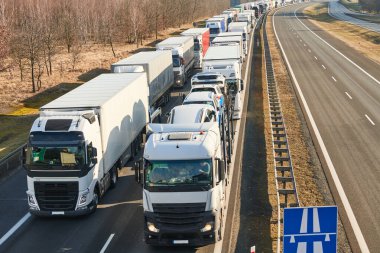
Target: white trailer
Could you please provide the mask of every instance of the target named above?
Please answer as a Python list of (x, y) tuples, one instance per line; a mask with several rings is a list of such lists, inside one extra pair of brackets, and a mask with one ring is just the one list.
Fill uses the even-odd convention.
[(40, 108), (40, 115), (35, 121), (30, 131), (27, 147), (24, 153), (25, 168), (27, 172), (27, 194), (30, 212), (40, 216), (50, 216), (59, 215), (72, 216), (90, 213), (95, 211), (99, 200), (110, 186), (114, 186), (118, 178), (118, 171), (135, 152), (139, 148), (148, 119), (148, 90), (146, 73), (132, 73), (130, 74), (104, 74), (97, 77)]
[(241, 92), (244, 87), (241, 75), (241, 67), (242, 61), (240, 57), (240, 50), (238, 46), (219, 46), (215, 47), (210, 47), (205, 57), (203, 67), (203, 72), (214, 72), (223, 74), (226, 78), (226, 81), (228, 89), (228, 94), (232, 101), (230, 102), (234, 105), (233, 108), (233, 118), (238, 120), (241, 116), (242, 110), (242, 103)]
[(213, 46), (231, 46), (236, 45), (239, 47), (241, 56), (241, 59), (245, 59), (246, 53), (244, 50), (242, 38), (242, 36), (231, 36), (227, 37), (225, 36), (223, 37), (217, 37), (213, 40), (212, 45)]
[(229, 26), (229, 31), (232, 32), (242, 32), (243, 34), (243, 41), (246, 41), (248, 45), (249, 43), (249, 36), (248, 27), (246, 22), (232, 22)]
[(183, 245), (194, 246), (210, 244), (219, 241), (222, 236), (223, 219), (225, 208), (225, 185), (226, 165), (223, 153), (224, 143), (221, 139), (218, 123), (168, 124), (150, 124), (148, 128), (149, 137), (145, 146), (143, 160), (136, 169), (137, 175), (142, 175), (141, 170), (144, 170), (143, 176), (137, 176), (143, 183), (144, 231), (145, 237), (145, 243), (153, 245)]
[(203, 58), (207, 51), (209, 47), (210, 43), (210, 32), (208, 28), (191, 28), (181, 33), (182, 36), (192, 36), (194, 39), (194, 68), (202, 68), (202, 66)]
[(228, 32), (224, 33), (221, 33), (217, 36), (220, 37), (229, 37), (240, 36), (241, 38), (242, 43), (243, 47), (244, 54), (247, 55), (248, 53), (248, 51), (247, 40), (244, 40), (243, 37), (243, 33), (241, 32)]
[(151, 121), (154, 121), (155, 117), (159, 116), (161, 110), (159, 107), (167, 103), (170, 98), (170, 90), (174, 83), (172, 56), (170, 51), (150, 51), (146, 52), (140, 52), (129, 57), (121, 60), (111, 65), (111, 73), (134, 73), (145, 72), (147, 76), (149, 91), (149, 103), (150, 107), (149, 109)]
[(173, 68), (174, 72), (175, 86), (181, 87), (185, 84), (187, 76), (191, 73), (194, 65), (194, 40), (192, 36), (182, 36), (178, 37), (172, 37), (168, 38), (161, 42), (156, 45), (156, 50), (170, 50), (172, 54)]
[(239, 13), (237, 16), (237, 22), (246, 22), (247, 24), (247, 29), (248, 33), (250, 33), (253, 27), (252, 19), (251, 14), (252, 13), (246, 13), (242, 12), (244, 13)]

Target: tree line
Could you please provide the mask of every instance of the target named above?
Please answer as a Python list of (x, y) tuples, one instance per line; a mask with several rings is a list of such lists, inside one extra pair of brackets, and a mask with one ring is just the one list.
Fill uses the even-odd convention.
[(21, 81), (25, 78), (26, 72), (31, 81), (32, 91), (36, 92), (41, 86), (41, 75), (51, 75), (53, 71), (54, 57), (62, 46), (71, 56), (73, 69), (78, 59), (78, 55), (84, 44), (98, 43), (107, 44), (115, 57), (115, 43), (134, 43), (138, 47), (146, 38), (154, 36), (157, 40), (159, 32), (170, 27), (179, 27), (183, 24), (188, 23), (200, 18), (217, 14), (229, 7), (229, 0), (98, 0), (0, 0), (0, 71), (10, 67), (4, 64), (4, 60), (10, 57), (19, 70)]

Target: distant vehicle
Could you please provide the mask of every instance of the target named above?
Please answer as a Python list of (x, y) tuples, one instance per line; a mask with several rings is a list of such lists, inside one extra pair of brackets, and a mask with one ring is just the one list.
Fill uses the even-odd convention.
[(249, 36), (247, 24), (246, 22), (232, 22), (229, 26), (229, 31), (232, 32), (239, 32), (243, 33), (243, 42), (246, 42), (247, 46), (249, 43)]
[(213, 122), (217, 121), (217, 113), (214, 108), (210, 105), (202, 104), (189, 104), (185, 105), (180, 105), (173, 108), (169, 114), (168, 119), (168, 124), (185, 124), (196, 123)]
[(27, 147), (24, 151), (24, 167), (27, 173), (27, 196), (30, 213), (40, 216), (76, 216), (90, 213), (96, 210), (99, 201), (109, 187), (115, 186), (118, 179), (118, 169), (122, 167), (128, 159), (134, 156), (142, 141), (148, 119), (148, 93), (146, 73), (126, 73), (124, 74), (103, 74), (71, 91), (40, 108), (40, 115), (35, 121), (30, 131)]
[(193, 37), (185, 36), (178, 37), (170, 37), (160, 43), (156, 44), (156, 50), (170, 50), (172, 54), (173, 65), (175, 85), (177, 87), (183, 87), (185, 83), (188, 76), (193, 68), (194, 64), (194, 41)]
[(149, 113), (151, 122), (159, 121), (161, 114), (161, 106), (165, 105), (170, 99), (170, 92), (174, 82), (172, 58), (172, 55), (170, 51), (150, 51), (146, 52), (140, 52), (129, 57), (121, 60), (111, 65), (111, 73), (134, 73), (145, 72), (147, 76), (149, 89), (149, 106), (150, 104)]
[(191, 79), (191, 86), (193, 87), (197, 85), (217, 85), (224, 94), (227, 94), (226, 77), (225, 79), (224, 75), (218, 72), (201, 72), (194, 75)]
[(244, 60), (246, 55), (243, 44), (242, 36), (241, 35), (239, 36), (221, 37), (217, 36), (214, 40), (213, 39), (212, 46), (232, 46), (237, 45), (239, 48), (241, 59)]
[(200, 85), (195, 85), (191, 87), (190, 93), (197, 92), (212, 92), (214, 93), (220, 107), (223, 107), (224, 105), (224, 96), (219, 86), (210, 84), (198, 84)]
[(213, 92), (192, 92), (187, 95), (183, 102), (183, 105), (196, 104), (204, 104), (212, 106), (216, 111), (219, 111), (221, 109), (221, 105), (217, 102), (215, 95)]
[(229, 37), (240, 36), (241, 38), (242, 43), (243, 47), (243, 51), (246, 56), (248, 53), (248, 49), (247, 40), (243, 38), (243, 33), (241, 32), (233, 32), (229, 31), (231, 32), (221, 33), (216, 37)]
[(207, 20), (206, 21), (206, 28), (209, 28), (210, 30), (210, 43), (219, 33), (223, 32), (225, 32), (227, 31), (227, 27), (225, 22), (225, 18), (211, 18)]
[(210, 32), (208, 28), (191, 28), (181, 33), (182, 36), (192, 36), (194, 39), (194, 68), (202, 68), (203, 58), (207, 51), (210, 45)]

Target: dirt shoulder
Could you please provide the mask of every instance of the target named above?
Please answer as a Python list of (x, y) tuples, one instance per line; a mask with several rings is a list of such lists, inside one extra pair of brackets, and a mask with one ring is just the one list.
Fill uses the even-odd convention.
[[(307, 124), (299, 104), (279, 48), (272, 26), (272, 13), (267, 16), (267, 34), (271, 52), (276, 82), (279, 96), (282, 107), (283, 116), (287, 129), (288, 141), (290, 149), (299, 198), (301, 206), (322, 206), (335, 204), (330, 191), (320, 162), (307, 126)], [(267, 93), (267, 84), (265, 83), (263, 88), (264, 94), (264, 103), (265, 125), (266, 140), (271, 142), (269, 103)], [(338, 252), (352, 252), (346, 238), (343, 226), (339, 224)], [(272, 150), (271, 144), (266, 146), (270, 148), (267, 151), (267, 165), (273, 164)], [(277, 237), (277, 231), (276, 224), (272, 224), (272, 236), (274, 244)]]

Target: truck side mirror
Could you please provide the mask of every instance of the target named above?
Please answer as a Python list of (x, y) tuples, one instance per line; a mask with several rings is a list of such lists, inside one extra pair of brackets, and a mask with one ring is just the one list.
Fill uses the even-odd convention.
[(92, 157), (94, 158), (91, 158), (91, 163), (95, 165), (96, 163), (97, 165), (98, 159), (96, 157)]
[(142, 166), (142, 159), (138, 160), (140, 161), (137, 161), (134, 163), (135, 177), (136, 182), (142, 185), (143, 181)]
[(219, 178), (221, 181), (225, 179), (225, 164), (224, 160), (218, 160), (218, 168)]
[(92, 148), (92, 155), (93, 157), (97, 157), (97, 148), (93, 147)]

